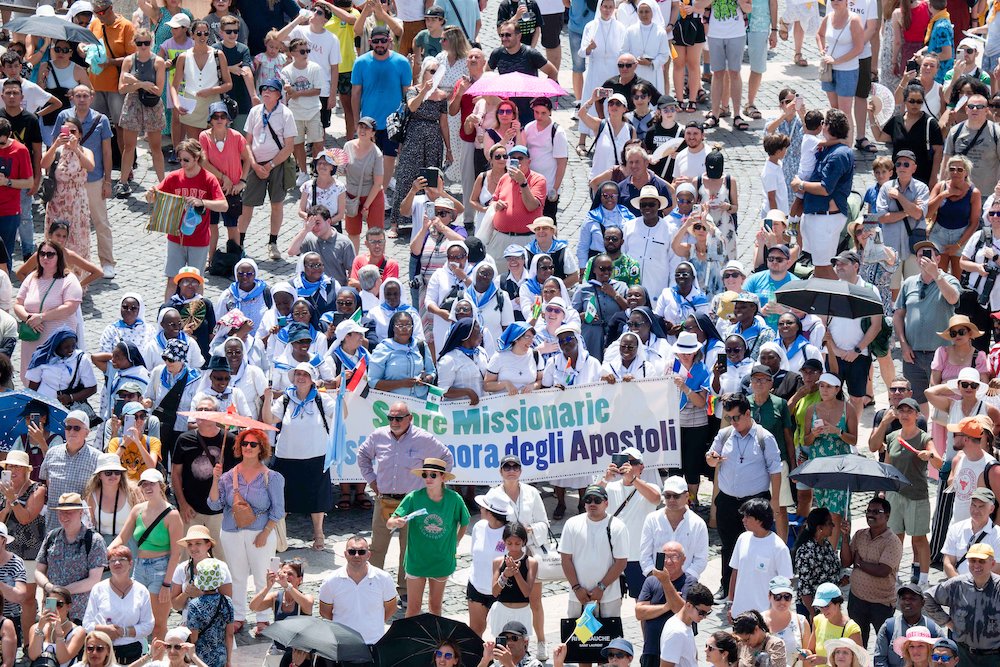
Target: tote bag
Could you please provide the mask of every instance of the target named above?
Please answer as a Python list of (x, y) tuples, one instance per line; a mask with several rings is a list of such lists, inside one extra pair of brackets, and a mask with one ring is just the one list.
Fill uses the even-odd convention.
[(156, 190), (149, 222), (146, 227), (147, 231), (173, 235), (180, 235), (180, 230), (185, 211), (185, 204), (184, 197)]

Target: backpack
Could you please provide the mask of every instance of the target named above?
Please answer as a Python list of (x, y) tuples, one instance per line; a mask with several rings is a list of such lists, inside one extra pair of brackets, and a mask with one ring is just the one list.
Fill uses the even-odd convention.
[[(316, 405), (324, 427), (324, 429), (329, 435), (330, 430), (322, 400), (320, 398), (318, 395), (313, 399)], [(290, 402), (290, 398), (286, 393), (283, 397), (283, 408), (287, 413), (288, 406)]]

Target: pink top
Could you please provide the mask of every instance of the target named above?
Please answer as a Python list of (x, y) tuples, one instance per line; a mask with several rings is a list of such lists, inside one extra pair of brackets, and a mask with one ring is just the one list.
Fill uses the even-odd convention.
[[(956, 379), (964, 366), (952, 364), (948, 361), (948, 346), (937, 348), (931, 366), (931, 371), (936, 370), (941, 372), (941, 381), (946, 382), (949, 380)], [(987, 361), (987, 353), (979, 351), (976, 356), (976, 361), (975, 366), (977, 371), (984, 373), (988, 372)]]
[(212, 138), (210, 130), (204, 130), (199, 136), (199, 142), (209, 163), (229, 178), (234, 185), (242, 179), (242, 154), (246, 144), (245, 136), (229, 127), (227, 137), (223, 144), (223, 150), (219, 150), (217, 142)]
[[(44, 310), (48, 311), (69, 302), (75, 302), (79, 304), (82, 300), (82, 288), (76, 275), (68, 272), (65, 277), (58, 280), (44, 300)], [(45, 278), (39, 279), (36, 272), (31, 272), (22, 284), (18, 292), (17, 299), (29, 313), (38, 313), (42, 311), (42, 299), (52, 283), (52, 279)], [(64, 327), (76, 331), (76, 315), (75, 310), (62, 320), (51, 320), (46, 322), (43, 338), (47, 338), (50, 333)]]

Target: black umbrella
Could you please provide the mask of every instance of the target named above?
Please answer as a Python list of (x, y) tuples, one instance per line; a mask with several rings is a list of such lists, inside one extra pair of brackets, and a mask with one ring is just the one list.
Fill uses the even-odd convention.
[(263, 630), (263, 635), (286, 646), (303, 650), (314, 651), (320, 655), (334, 661), (363, 663), (372, 661), (371, 651), (361, 635), (356, 631), (342, 624), (318, 617), (299, 615), (275, 622)]
[(895, 467), (861, 455), (850, 454), (844, 455), (821, 457), (808, 461), (790, 472), (789, 478), (813, 488), (842, 490), (855, 492), (898, 491), (901, 487), (910, 483), (903, 474)]
[(5, 26), (10, 32), (26, 34), (36, 37), (47, 37), (56, 40), (100, 44), (100, 40), (89, 30), (57, 16), (36, 16), (35, 15), (10, 20)]
[(434, 663), (434, 652), (441, 643), (446, 640), (455, 644), (461, 653), (463, 667), (475, 667), (482, 658), (484, 650), (483, 640), (465, 623), (427, 613), (423, 613), (416, 616), (400, 619), (392, 623), (387, 632), (375, 645), (375, 656), (378, 667), (432, 667)]
[(853, 319), (884, 315), (884, 308), (880, 297), (871, 288), (842, 281), (819, 278), (811, 278), (804, 281), (791, 281), (775, 291), (775, 298), (779, 304), (817, 315), (828, 315)]

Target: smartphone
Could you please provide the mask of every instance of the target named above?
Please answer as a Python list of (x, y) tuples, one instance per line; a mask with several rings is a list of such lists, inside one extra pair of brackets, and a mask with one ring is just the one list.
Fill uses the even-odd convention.
[(602, 88), (597, 88), (597, 99), (605, 99), (611, 96), (613, 91), (609, 88), (605, 88), (601, 87)]
[(422, 168), (419, 175), (425, 179), (428, 187), (435, 188), (439, 187), (439, 171), (435, 168)]
[(932, 250), (929, 248), (925, 248), (921, 250), (921, 256), (928, 259), (932, 259)]
[(969, 97), (964, 94), (958, 101), (955, 106), (955, 111), (959, 111), (964, 108), (968, 101)]
[(70, 134), (70, 129), (68, 125), (63, 125), (60, 129), (60, 135), (67, 136)]
[(769, 233), (773, 231), (773, 223), (771, 219), (765, 219), (763, 223), (763, 227), (765, 231), (769, 232)]
[(508, 167), (517, 169), (518, 167), (519, 169), (519, 158), (509, 158), (508, 163)]
[(625, 454), (612, 454), (611, 461), (616, 467), (620, 467), (625, 464), (628, 460), (628, 456)]
[(435, 216), (435, 206), (433, 201), (428, 200), (424, 204), (424, 217), (430, 220), (433, 220)]
[(120, 398), (115, 400), (113, 411), (113, 416), (121, 418), (123, 408), (127, 401)]
[(502, 647), (507, 647), (507, 637), (502, 635), (496, 637), (495, 642), (495, 646)]
[(656, 553), (655, 564), (655, 569), (663, 571), (665, 564), (665, 553), (661, 552)]
[(812, 428), (821, 428), (824, 426), (825, 422), (821, 419), (817, 417), (818, 418), (814, 418), (812, 426), (814, 427)]
[(914, 72), (918, 71), (919, 67), (918, 63), (912, 59), (907, 62), (905, 67), (905, 71), (910, 72)]
[(57, 608), (57, 602), (58, 602), (56, 598), (46, 598), (44, 606), (45, 607), (45, 611), (50, 612), (55, 612)]
[(29, 413), (28, 418), (29, 422), (37, 426), (40, 424), (40, 417), (41, 417), (40, 413)]
[(8, 486), (11, 484), (12, 472), (8, 470), (4, 470), (0, 475), (0, 483)]
[(129, 415), (124, 417), (123, 422), (122, 433), (128, 433), (136, 424), (136, 420), (134, 415)]
[(275, 556), (270, 559), (270, 563), (268, 569), (271, 572), (275, 573), (279, 572), (282, 563), (280, 557)]

